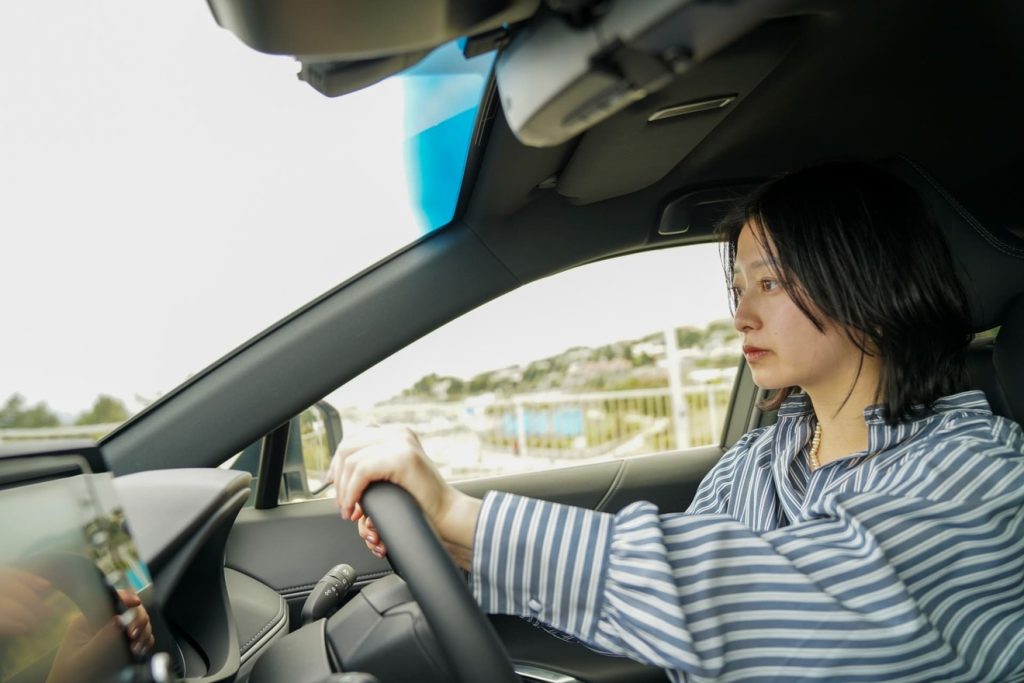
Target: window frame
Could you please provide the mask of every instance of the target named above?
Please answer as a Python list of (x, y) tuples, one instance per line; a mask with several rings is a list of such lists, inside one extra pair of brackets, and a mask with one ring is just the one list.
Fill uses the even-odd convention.
[[(306, 407), (286, 423), (264, 436), (261, 441), (260, 467), (254, 500), (256, 509), (270, 509), (286, 503), (308, 502), (315, 499), (282, 500), (283, 463), (288, 451), (288, 425), (297, 420)], [(722, 420), (723, 426), (718, 439), (707, 446), (718, 446), (724, 450), (757, 422), (760, 414), (756, 407), (757, 393), (745, 361), (741, 358), (731, 385), (729, 397)], [(600, 260), (619, 259), (652, 251), (664, 249), (667, 245), (658, 245), (652, 249), (635, 250)], [(653, 452), (649, 455), (681, 452), (706, 446), (695, 446), (684, 449), (671, 449)], [(447, 321), (425, 332), (420, 338), (431, 334), (442, 327)], [(559, 469), (571, 470), (577, 467), (586, 467), (590, 462), (578, 465), (571, 465)], [(516, 287), (494, 298), (499, 299), (520, 289)], [(671, 249), (680, 249), (693, 244), (678, 244), (667, 247)], [(611, 458), (608, 462), (618, 462), (632, 456)], [(264, 459), (272, 460), (273, 464), (263, 469)], [(480, 475), (488, 479), (504, 475)], [(580, 263), (570, 270), (593, 263)], [(379, 362), (384, 362), (394, 354), (390, 354)], [(458, 481), (472, 482), (473, 478)], [(490, 302), (481, 302), (482, 307)]]

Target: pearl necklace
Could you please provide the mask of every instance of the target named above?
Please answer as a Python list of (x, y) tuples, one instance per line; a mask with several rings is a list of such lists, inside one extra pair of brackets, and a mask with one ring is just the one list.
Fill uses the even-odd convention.
[(820, 422), (816, 424), (813, 434), (809, 453), (810, 467), (812, 473), (821, 467), (820, 466), (817, 455), (820, 447), (821, 435), (821, 425)]

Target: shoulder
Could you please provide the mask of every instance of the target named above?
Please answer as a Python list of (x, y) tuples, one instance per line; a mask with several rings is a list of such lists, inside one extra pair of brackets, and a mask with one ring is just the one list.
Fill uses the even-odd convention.
[(1009, 458), (1024, 457), (1024, 431), (1019, 424), (1007, 418), (993, 414), (981, 391), (971, 391), (941, 399), (936, 405), (939, 409), (932, 419), (931, 429), (926, 430), (925, 439), (932, 441), (934, 446), (940, 447), (986, 451), (990, 450), (1004, 452)]
[(902, 472), (894, 479), (901, 487), (912, 484), (919, 492), (927, 491), (926, 498), (983, 499), (1011, 491), (1024, 492), (1024, 432), (1016, 422), (991, 413), (986, 405), (982, 408), (971, 406), (950, 407), (928, 418), (928, 426), (907, 444), (904, 457), (900, 458)]

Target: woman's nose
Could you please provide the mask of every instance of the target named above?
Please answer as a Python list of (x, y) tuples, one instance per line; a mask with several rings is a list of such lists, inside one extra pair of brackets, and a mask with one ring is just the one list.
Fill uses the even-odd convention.
[(737, 330), (742, 333), (755, 328), (759, 325), (759, 320), (753, 308), (752, 303), (748, 297), (740, 297), (736, 305), (734, 319), (734, 325)]

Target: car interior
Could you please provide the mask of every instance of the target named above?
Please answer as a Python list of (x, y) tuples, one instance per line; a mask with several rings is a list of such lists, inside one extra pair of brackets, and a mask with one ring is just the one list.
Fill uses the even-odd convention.
[[(578, 266), (643, 251), (711, 242), (723, 212), (760, 182), (823, 160), (852, 157), (881, 165), (916, 188), (948, 238), (969, 298), (977, 340), (969, 354), (972, 388), (983, 388), (994, 412), (1024, 423), (1024, 217), (1018, 189), (1024, 181), (1024, 41), (1024, 5), (1008, 0), (980, 3), (904, 0), (883, 3), (775, 1), (451, 0), (376, 3), (209, 0), (211, 18), (255, 51), (296, 56), (300, 79), (326, 96), (342, 96), (407, 68), (438, 46), (460, 37), (466, 54), (497, 50), (496, 64), (479, 111), (454, 220), (340, 284), (227, 354), (96, 444), (66, 444), (39, 449), (0, 446), (0, 499), (26, 487), (107, 472), (150, 580), (138, 591), (153, 620), (157, 656), (125, 660), (122, 647), (106, 680), (295, 682), (490, 680), (600, 683), (666, 680), (663, 670), (603, 655), (512, 616), (484, 616), (422, 516), (399, 489), (376, 487), (365, 501), (389, 546), (389, 562), (368, 554), (353, 523), (341, 520), (332, 499), (280, 504), (280, 493), (299, 413), (372, 366), (461, 314), (531, 282)], [(663, 513), (685, 511), (704, 475), (742, 434), (775, 418), (757, 407), (762, 394), (741, 364), (720, 438), (713, 445), (547, 471), (468, 480), (456, 485), (473, 496), (497, 489), (612, 513), (636, 499), (655, 502)], [(252, 456), (253, 474), (217, 466), (246, 448)], [(75, 467), (25, 475), (26, 462), (60, 464), (73, 455)], [(651, 292), (650, 297), (700, 297), (701, 291)], [(5, 680), (47, 680), (37, 672)]]

